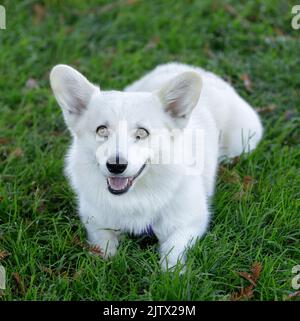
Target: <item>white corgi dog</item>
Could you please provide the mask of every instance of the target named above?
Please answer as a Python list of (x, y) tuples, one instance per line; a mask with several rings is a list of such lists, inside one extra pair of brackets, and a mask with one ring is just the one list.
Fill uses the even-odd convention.
[[(121, 234), (125, 232), (139, 234), (151, 227), (159, 242), (162, 270), (172, 269), (178, 262), (184, 266), (187, 249), (206, 232), (210, 219), (209, 202), (214, 190), (218, 161), (224, 157), (231, 158), (253, 150), (261, 139), (263, 130), (259, 117), (251, 106), (227, 83), (217, 76), (200, 68), (177, 63), (169, 63), (158, 67), (122, 91), (104, 91), (91, 83), (81, 73), (66, 65), (58, 65), (53, 68), (50, 75), (51, 86), (58, 103), (62, 109), (64, 118), (73, 138), (66, 160), (66, 173), (74, 190), (78, 197), (78, 208), (80, 217), (86, 228), (89, 242), (100, 247), (104, 257), (112, 256), (116, 253)], [(185, 153), (193, 156), (181, 157)]]

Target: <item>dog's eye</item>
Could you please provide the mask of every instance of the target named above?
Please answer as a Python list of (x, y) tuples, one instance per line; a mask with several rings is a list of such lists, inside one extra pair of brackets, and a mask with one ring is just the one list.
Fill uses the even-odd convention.
[(108, 137), (109, 134), (108, 129), (106, 126), (102, 125), (98, 127), (96, 131), (97, 134), (102, 137)]
[(136, 132), (135, 136), (137, 140), (141, 140), (147, 138), (149, 136), (149, 132), (144, 128), (138, 128)]

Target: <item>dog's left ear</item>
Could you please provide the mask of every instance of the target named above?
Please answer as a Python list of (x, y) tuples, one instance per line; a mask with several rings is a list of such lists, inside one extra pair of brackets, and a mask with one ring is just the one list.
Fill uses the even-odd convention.
[(190, 115), (193, 110), (197, 104), (201, 92), (202, 86), (202, 81), (200, 76), (195, 72), (191, 71), (187, 71), (177, 76), (169, 81), (158, 91), (158, 95), (163, 105), (166, 112), (175, 120), (177, 125), (182, 128), (187, 124)]

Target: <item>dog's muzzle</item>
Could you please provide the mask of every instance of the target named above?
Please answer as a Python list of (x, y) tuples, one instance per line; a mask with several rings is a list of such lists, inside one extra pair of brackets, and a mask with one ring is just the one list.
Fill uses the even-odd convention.
[(140, 169), (137, 173), (137, 174), (131, 177), (111, 176), (107, 178), (107, 184), (109, 192), (116, 195), (120, 195), (126, 193), (130, 188), (133, 184), (136, 178), (142, 173), (146, 166), (146, 162)]

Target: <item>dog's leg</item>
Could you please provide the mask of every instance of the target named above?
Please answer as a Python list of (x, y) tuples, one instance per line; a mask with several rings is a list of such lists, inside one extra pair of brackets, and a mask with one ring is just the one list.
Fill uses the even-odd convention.
[(197, 239), (201, 237), (204, 232), (205, 232), (206, 228), (201, 231), (198, 226), (184, 226), (175, 231), (165, 240), (160, 244), (160, 253), (161, 257), (160, 262), (163, 270), (171, 270), (179, 263), (183, 266), (185, 262), (186, 254), (187, 249), (193, 245)]
[(203, 191), (201, 193), (189, 199), (189, 204), (187, 201), (179, 200), (180, 204), (185, 204), (185, 209), (174, 203), (161, 215), (159, 220), (153, 226), (154, 232), (158, 238), (160, 246), (160, 253), (161, 257), (160, 262), (163, 270), (172, 269), (178, 262), (184, 266), (187, 249), (193, 245), (197, 239), (201, 238), (206, 231), (208, 226), (210, 213), (209, 215), (207, 200)]

